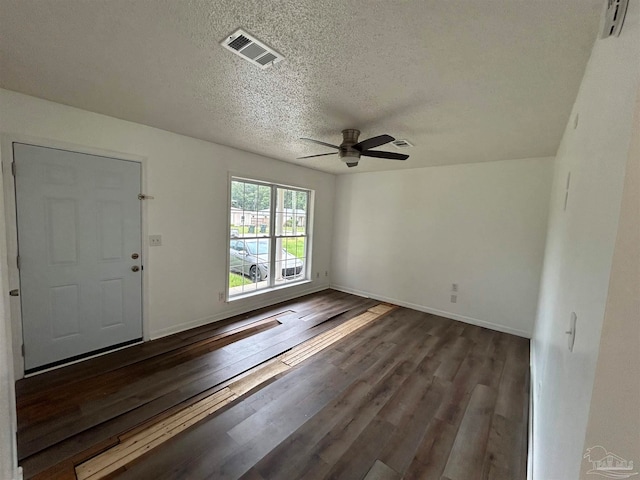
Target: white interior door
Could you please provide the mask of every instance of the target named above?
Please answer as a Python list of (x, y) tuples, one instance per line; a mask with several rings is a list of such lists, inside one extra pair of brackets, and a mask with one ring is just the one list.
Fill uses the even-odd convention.
[(141, 208), (138, 196), (141, 186), (141, 163), (16, 143), (14, 150), (21, 304), (26, 372), (141, 339), (142, 335)]

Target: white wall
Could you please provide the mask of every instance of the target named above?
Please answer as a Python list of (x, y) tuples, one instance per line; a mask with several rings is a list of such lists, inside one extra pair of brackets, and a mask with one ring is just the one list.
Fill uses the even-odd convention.
[[(149, 248), (144, 270), (146, 319), (147, 334), (153, 338), (205, 323), (328, 286), (330, 280), (324, 274), (330, 267), (335, 176), (230, 148), (0, 89), (0, 133), (4, 134), (3, 156), (7, 156), (7, 143), (16, 138), (32, 137), (45, 144), (63, 144), (80, 150), (120, 152), (129, 156), (146, 157), (142, 173), (146, 180), (146, 193), (155, 196), (154, 200), (145, 201), (147, 234), (162, 234), (163, 246)], [(236, 173), (252, 178), (272, 180), (315, 190), (314, 234), (312, 251), (313, 279), (310, 283), (227, 304), (218, 300), (218, 293), (225, 290), (228, 243), (228, 172)], [(317, 281), (315, 272), (323, 272)], [(19, 343), (19, 331), (13, 335)]]
[[(554, 159), (543, 158), (436, 167), (396, 171), (345, 175), (338, 177), (336, 188), (336, 207), (334, 230), (332, 282), (335, 288), (368, 295), (417, 309), (527, 337), (531, 335), (535, 313), (546, 231), (548, 203)], [(459, 284), (458, 303), (450, 303), (451, 283)]]
[[(6, 264), (3, 260), (6, 256), (5, 237), (6, 239), (4, 224), (0, 221), (0, 479), (18, 479), (17, 467), (16, 433), (17, 429), (16, 418), (13, 363), (11, 326), (8, 297), (8, 274)], [(0, 194), (0, 218), (2, 218), (3, 198)]]
[[(595, 43), (573, 111), (557, 155), (552, 193), (549, 225), (538, 312), (532, 346), (533, 410), (533, 478), (541, 480), (561, 479), (569, 480), (578, 478), (583, 455), (583, 448), (608, 289), (632, 127), (633, 112), (640, 75), (640, 1), (631, 0), (621, 37), (599, 40)], [(572, 311), (578, 315), (577, 333), (573, 354), (568, 351), (566, 334)], [(569, 199), (566, 212), (563, 208), (568, 171), (571, 175)], [(578, 126), (574, 129), (575, 115), (579, 115)]]
[[(640, 92), (639, 88), (636, 103), (635, 121), (632, 128), (633, 138), (628, 158), (618, 232), (614, 253), (609, 290), (601, 338), (584, 449), (600, 445), (628, 460), (634, 461), (637, 471), (640, 466), (640, 289)], [(581, 479), (589, 478), (588, 471), (591, 467), (590, 463), (582, 461)]]

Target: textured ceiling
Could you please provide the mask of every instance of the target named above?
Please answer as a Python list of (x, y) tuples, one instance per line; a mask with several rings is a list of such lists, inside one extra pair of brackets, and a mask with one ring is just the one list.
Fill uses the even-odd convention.
[[(370, 171), (555, 155), (597, 31), (603, 0), (468, 0), (464, 1), (292, 0), (247, 1), (161, 0), (0, 0), (0, 87), (93, 111), (335, 173)], [(343, 128), (359, 128), (362, 138), (387, 133), (415, 144), (406, 163), (364, 158), (356, 169), (348, 169), (335, 155), (299, 161), (294, 157), (331, 151), (298, 139), (306, 136), (339, 145)], [(264, 71), (225, 50), (218, 43), (240, 26), (284, 55), (286, 60)]]

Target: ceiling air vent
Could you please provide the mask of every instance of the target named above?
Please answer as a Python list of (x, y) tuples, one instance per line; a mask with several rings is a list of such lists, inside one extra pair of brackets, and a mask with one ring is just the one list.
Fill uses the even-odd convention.
[(397, 139), (392, 142), (394, 146), (400, 149), (413, 147), (414, 145), (409, 142), (408, 140), (404, 139)]
[(600, 38), (607, 38), (613, 36), (619, 36), (622, 28), (628, 4), (628, 0), (607, 0), (602, 33)]
[(240, 29), (224, 39), (221, 43), (224, 47), (248, 61), (261, 68), (265, 69), (283, 60), (284, 57), (277, 52), (244, 31)]

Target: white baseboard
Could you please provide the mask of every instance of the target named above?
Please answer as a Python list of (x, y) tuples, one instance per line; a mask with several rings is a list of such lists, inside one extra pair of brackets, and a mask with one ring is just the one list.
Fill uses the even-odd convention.
[(347, 293), (382, 301), (419, 311), (432, 314), (451, 319), (505, 333), (511, 334), (529, 339), (531, 338), (531, 333), (523, 330), (517, 329), (507, 326), (458, 314), (404, 301), (399, 299), (384, 296), (347, 287), (332, 284), (330, 288)]
[(214, 315), (174, 325), (151, 333), (150, 339), (153, 340), (194, 328), (216, 322), (222, 320), (254, 310), (297, 298), (306, 295), (318, 292), (330, 288), (327, 284), (301, 290), (296, 290), (292, 292), (288, 290), (282, 290), (283, 294), (268, 297), (260, 296), (254, 296), (248, 298), (255, 300), (224, 311)]
[(533, 439), (534, 417), (533, 419), (534, 411), (534, 380), (531, 365), (530, 368), (529, 404), (528, 419), (528, 431), (527, 466), (527, 480), (533, 480), (533, 454), (534, 456), (533, 448), (534, 444)]

